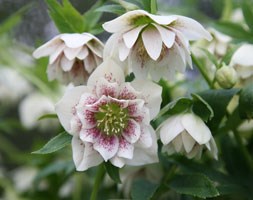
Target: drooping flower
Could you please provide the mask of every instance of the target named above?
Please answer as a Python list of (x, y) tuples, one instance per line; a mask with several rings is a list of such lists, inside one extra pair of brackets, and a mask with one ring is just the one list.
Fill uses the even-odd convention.
[(203, 148), (207, 148), (211, 153), (216, 160), (217, 158), (217, 149), (216, 144), (209, 129), (205, 124), (200, 117), (192, 113), (181, 114), (175, 115), (169, 118), (162, 123), (159, 129), (160, 134), (160, 138), (163, 144), (163, 150), (168, 152), (168, 154), (173, 154), (171, 153), (178, 152), (184, 154), (189, 158), (195, 157), (199, 158), (201, 157)]
[(122, 167), (126, 164), (131, 165), (141, 165), (149, 163), (157, 162), (157, 145), (155, 133), (149, 123), (159, 111), (161, 100), (161, 87), (151, 82), (138, 80), (131, 82), (125, 82), (124, 74), (121, 68), (111, 61), (107, 60), (100, 65), (92, 74), (88, 80), (87, 86), (81, 86), (75, 87), (67, 91), (63, 97), (56, 105), (56, 112), (62, 125), (69, 133), (73, 135), (72, 143), (73, 157), (77, 170), (81, 171), (105, 161), (109, 161), (114, 165), (118, 167)]
[(49, 64), (47, 69), (48, 79), (51, 80), (57, 79), (58, 80), (65, 84), (72, 82), (76, 85), (85, 84), (89, 76), (94, 70), (102, 61), (103, 44), (100, 40), (91, 34), (87, 33), (77, 34), (79, 33), (67, 34), (66, 33), (58, 35), (34, 51), (33, 56), (36, 58), (44, 57), (45, 56), (49, 56)]
[[(211, 40), (211, 35), (196, 21), (190, 18), (178, 15), (164, 16), (154, 15), (142, 10), (133, 10), (135, 11), (130, 11), (123, 15), (102, 25), (106, 31), (113, 33), (106, 44), (104, 53), (105, 57), (111, 56), (112, 57), (116, 55), (122, 61), (127, 60), (129, 66), (131, 66), (136, 77), (146, 78), (149, 73), (154, 80), (158, 80), (162, 77), (167, 78), (173, 78), (175, 71), (184, 72), (187, 64), (192, 66), (192, 62), (190, 56), (189, 41), (203, 38)], [(111, 47), (116, 45), (118, 49)], [(112, 48), (116, 51), (112, 53)]]

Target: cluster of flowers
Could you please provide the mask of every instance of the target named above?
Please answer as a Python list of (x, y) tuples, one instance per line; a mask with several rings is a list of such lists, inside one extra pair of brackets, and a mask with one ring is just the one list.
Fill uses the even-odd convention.
[[(174, 115), (163, 122), (155, 131), (149, 122), (156, 117), (160, 110), (162, 88), (154, 82), (162, 79), (173, 79), (176, 72), (184, 73), (186, 66), (192, 66), (189, 41), (197, 40), (203, 38), (209, 40), (213, 37), (197, 22), (190, 18), (178, 15), (164, 16), (154, 15), (142, 10), (133, 10), (113, 20), (103, 24), (103, 28), (112, 34), (105, 45), (94, 36), (88, 33), (60, 34), (36, 50), (32, 56), (36, 57), (49, 56), (48, 76), (50, 80), (57, 79), (64, 83), (72, 82), (77, 86), (67, 90), (64, 96), (56, 105), (56, 112), (61, 123), (65, 130), (73, 136), (72, 141), (73, 159), (77, 170), (82, 171), (106, 161), (111, 162), (114, 166), (121, 167), (125, 165), (140, 165), (158, 162), (158, 150), (157, 139), (160, 138), (163, 145), (163, 150), (169, 153), (178, 152), (185, 154), (188, 158), (200, 157), (204, 147), (210, 150), (213, 156), (217, 159), (217, 148), (209, 128), (205, 124), (200, 117), (191, 112)], [(136, 78), (131, 82), (126, 82), (124, 78), (132, 72)]]

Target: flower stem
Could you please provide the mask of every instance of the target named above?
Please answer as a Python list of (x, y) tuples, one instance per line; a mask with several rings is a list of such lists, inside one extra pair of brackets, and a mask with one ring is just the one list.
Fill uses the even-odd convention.
[(94, 184), (90, 199), (91, 200), (96, 200), (97, 198), (97, 196), (100, 184), (101, 184), (105, 174), (104, 164), (102, 164), (104, 163), (100, 164), (97, 170), (97, 174), (96, 175)]
[(151, 14), (156, 14), (157, 12), (157, 1), (155, 0), (151, 0), (150, 3), (150, 9), (151, 7), (150, 11), (151, 9)]
[(213, 88), (213, 81), (211, 80), (206, 72), (206, 70), (204, 68), (199, 62), (196, 57), (192, 54), (191, 56), (194, 64), (195, 64), (198, 69), (202, 75), (203, 77), (206, 81), (210, 88)]

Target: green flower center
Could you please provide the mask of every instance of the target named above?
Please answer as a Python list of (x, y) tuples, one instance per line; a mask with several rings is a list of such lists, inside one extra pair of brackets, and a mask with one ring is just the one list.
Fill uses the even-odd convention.
[(147, 16), (136, 16), (135, 18), (131, 19), (133, 24), (136, 26), (139, 26), (152, 23), (154, 21)]
[(121, 135), (122, 131), (126, 128), (128, 124), (129, 116), (128, 110), (129, 109), (120, 107), (121, 106), (116, 103), (113, 102), (100, 106), (99, 111), (95, 114), (95, 118), (97, 122), (97, 128), (103, 133), (109, 136), (116, 135)]

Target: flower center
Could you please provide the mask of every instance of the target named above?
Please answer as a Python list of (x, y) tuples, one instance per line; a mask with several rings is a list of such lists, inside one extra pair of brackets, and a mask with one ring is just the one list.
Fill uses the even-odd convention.
[(100, 111), (95, 114), (95, 118), (97, 121), (97, 127), (100, 131), (109, 136), (116, 135), (120, 135), (125, 128), (126, 128), (128, 124), (129, 116), (128, 109), (126, 108), (122, 108), (119, 104), (112, 102), (104, 105), (100, 106), (99, 110)]
[(153, 22), (152, 19), (151, 19), (147, 16), (137, 16), (131, 19), (132, 23), (136, 26), (139, 26), (152, 23)]

